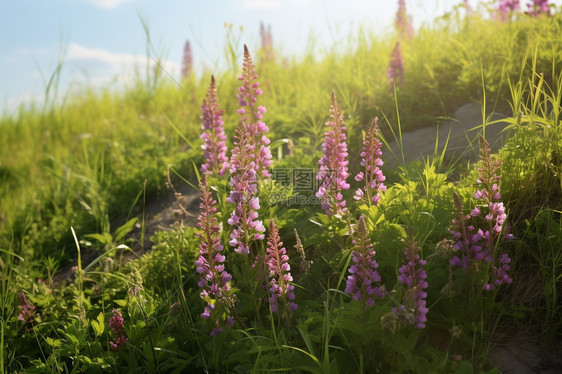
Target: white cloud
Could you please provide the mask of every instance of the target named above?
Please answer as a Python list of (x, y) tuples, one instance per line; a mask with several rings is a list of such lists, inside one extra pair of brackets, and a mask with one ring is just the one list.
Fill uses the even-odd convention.
[(282, 4), (278, 1), (274, 0), (246, 0), (242, 3), (242, 7), (246, 8), (259, 9), (275, 9), (279, 8)]
[(122, 3), (128, 2), (132, 0), (86, 0), (92, 5), (107, 9), (111, 9), (116, 7)]
[[(153, 66), (157, 65), (157, 60), (143, 55), (124, 53), (117, 53), (102, 49), (91, 48), (75, 43), (70, 43), (67, 49), (66, 60), (70, 61), (92, 63), (99, 68), (95, 70), (106, 72), (101, 78), (98, 73), (96, 79), (101, 80), (106, 80), (116, 75), (122, 78), (127, 78), (133, 76), (136, 70), (140, 68), (144, 68), (146, 65)], [(170, 75), (175, 76), (180, 70), (180, 64), (165, 60), (159, 60), (162, 67)]]

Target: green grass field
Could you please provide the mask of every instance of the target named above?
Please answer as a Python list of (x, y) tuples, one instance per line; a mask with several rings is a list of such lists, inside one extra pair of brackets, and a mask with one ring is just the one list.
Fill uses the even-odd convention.
[[(398, 34), (381, 38), (364, 27), (323, 52), (313, 48), (300, 58), (268, 60), (258, 46), (249, 46), (263, 92), (257, 103), (264, 106), (274, 170), (317, 169), (330, 115), (330, 95), (334, 92), (345, 120), (351, 189), (342, 191), (347, 204), (344, 215), (328, 215), (319, 204), (274, 204), (272, 196), (298, 197), (298, 190), (261, 176), (256, 183), (260, 206), (256, 211), (266, 228), (264, 240), (250, 240), (249, 255), (237, 254), (229, 243), (233, 234), (230, 176), (208, 178), (220, 228), (215, 234), (224, 246), (225, 268), (231, 275), (228, 306), (220, 297), (202, 299), (198, 260), (203, 229), (177, 223), (145, 239), (149, 207), (168, 196), (167, 181), (189, 196), (197, 193), (203, 156), (201, 134), (201, 106), (214, 73), (230, 158), (236, 129), (240, 122), (238, 93), (244, 53), (229, 34), (224, 58), (231, 69), (187, 78), (180, 84), (151, 69), (122, 92), (83, 90), (81, 94), (26, 107), (0, 118), (0, 277), (1, 283), (0, 372), (236, 372), (497, 373), (488, 353), (526, 333), (547, 359), (562, 352), (562, 308), (559, 296), (562, 280), (562, 9), (556, 8), (550, 17), (518, 14), (510, 21), (493, 20), (488, 13), (465, 15), (462, 6), (416, 31), (412, 39), (401, 39), (404, 81), (391, 85), (386, 73)], [(380, 168), (386, 178), (378, 205), (354, 200), (364, 138), (375, 115), (385, 143), (412, 130), (444, 123), (462, 105), (473, 102), (482, 105), (482, 130), (494, 125), (485, 114), (494, 111), (506, 114), (510, 137), (498, 153), (477, 163), (455, 162), (438, 153), (423, 161)], [(491, 189), (497, 176), (507, 219), (495, 232), (485, 215), (469, 217), (467, 224), (489, 226), (492, 238), (486, 243), (491, 260), (472, 258), (466, 268), (450, 265), (461, 252), (451, 231), (476, 207), (493, 210), (474, 196), (478, 189)], [(288, 255), (297, 309), (292, 311), (287, 297), (279, 297), (279, 311), (272, 309), (266, 261), (272, 229), (269, 219), (274, 219)], [(346, 291), (349, 267), (370, 242), (374, 247), (381, 294), (372, 305)], [(400, 279), (405, 247), (414, 252), (416, 241), (428, 287), (407, 287)], [(502, 253), (508, 254), (511, 282), (486, 291), (486, 284), (493, 284)], [(426, 293), (427, 320), (421, 329), (411, 323), (417, 311), (411, 297), (419, 291)], [(125, 322), (121, 330), (115, 328), (114, 308), (119, 310)], [(200, 318), (207, 302), (216, 309), (211, 319)], [(210, 335), (215, 317), (223, 331), (215, 336)], [(189, 219), (201, 214), (196, 203)], [(126, 337), (126, 343), (116, 344), (118, 336)], [(503, 240), (508, 231), (515, 239)]]

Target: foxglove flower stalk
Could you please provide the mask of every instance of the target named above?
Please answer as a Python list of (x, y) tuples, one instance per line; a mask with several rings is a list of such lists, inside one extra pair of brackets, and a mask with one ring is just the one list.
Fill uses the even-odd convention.
[(331, 120), (326, 122), (326, 126), (330, 128), (325, 134), (325, 139), (322, 146), (323, 150), (323, 155), (319, 161), (319, 169), (316, 178), (322, 182), (316, 196), (322, 199), (322, 207), (328, 216), (343, 215), (346, 210), (346, 201), (343, 199), (342, 190), (349, 189), (350, 185), (346, 181), (349, 174), (347, 156), (348, 156), (344, 120), (336, 99), (335, 93), (332, 91), (332, 101), (330, 109), (330, 116)]
[(406, 261), (399, 269), (399, 281), (407, 287), (406, 291), (403, 298), (403, 305), (399, 308), (393, 308), (393, 313), (399, 316), (402, 315), (407, 316), (406, 310), (412, 310), (415, 318), (406, 318), (407, 321), (419, 329), (425, 328), (426, 316), (428, 312), (426, 305), (426, 300), (427, 294), (424, 290), (429, 286), (426, 280), (427, 276), (424, 267), (427, 262), (421, 259), (419, 254), (421, 250), (411, 238), (410, 244), (404, 250)]
[(401, 42), (397, 41), (393, 50), (392, 53), (387, 72), (387, 77), (392, 86), (402, 84), (404, 80), (403, 61), (401, 51), (400, 43)]
[(490, 290), (502, 284), (508, 284), (512, 282), (511, 278), (507, 274), (511, 260), (507, 254), (502, 254), (498, 257), (496, 252), (501, 239), (509, 240), (514, 238), (504, 226), (507, 216), (501, 198), (499, 185), (501, 177), (499, 173), (501, 161), (492, 156), (488, 142), (480, 135), (480, 164), (478, 168), (479, 176), (476, 183), (482, 187), (474, 193), (475, 207), (468, 216), (463, 214), (463, 205), (455, 192), (455, 203), (456, 217), (453, 221), (453, 227), (451, 232), (456, 242), (452, 248), (460, 253), (451, 259), (451, 265), (467, 268), (471, 274), (474, 263), (483, 262), (491, 264), (491, 278), (493, 282), (484, 285), (484, 289)]
[(386, 187), (383, 183), (386, 179), (380, 168), (384, 164), (380, 157), (382, 154), (382, 143), (379, 138), (378, 117), (375, 117), (365, 137), (361, 154), (362, 159), (360, 165), (365, 168), (355, 176), (355, 180), (359, 182), (364, 181), (365, 185), (357, 190), (354, 197), (355, 201), (365, 199), (369, 204), (373, 203), (378, 205), (380, 197), (380, 193), (385, 191)]
[(353, 264), (349, 267), (349, 274), (346, 284), (345, 292), (351, 295), (353, 300), (362, 301), (366, 306), (370, 306), (374, 305), (374, 297), (380, 298), (384, 296), (382, 289), (378, 286), (376, 286), (376, 282), (380, 282), (381, 278), (377, 270), (378, 264), (374, 258), (376, 254), (369, 237), (365, 221), (365, 217), (361, 215), (357, 224), (357, 230), (355, 230), (353, 241), (354, 249), (351, 255)]
[(210, 335), (215, 335), (222, 331), (222, 326), (225, 319), (227, 323), (231, 324), (232, 319), (229, 315), (229, 312), (234, 303), (234, 296), (232, 292), (230, 284), (232, 277), (224, 268), (225, 256), (221, 253), (224, 248), (220, 240), (220, 227), (215, 216), (216, 210), (216, 202), (213, 198), (209, 187), (207, 183), (205, 175), (202, 175), (200, 185), (201, 194), (200, 214), (198, 218), (197, 227), (202, 231), (196, 234), (201, 239), (200, 248), (200, 254), (195, 263), (197, 272), (201, 275), (198, 285), (201, 289), (200, 297), (207, 303), (201, 317), (204, 319), (210, 319), (214, 320), (214, 327)]
[(240, 108), (238, 112), (241, 118), (241, 123), (247, 130), (246, 136), (250, 136), (250, 143), (254, 146), (253, 150), (255, 167), (258, 177), (264, 177), (266, 178), (271, 176), (268, 170), (272, 163), (272, 158), (269, 146), (270, 141), (266, 135), (269, 129), (262, 120), (267, 109), (261, 105), (256, 107), (257, 97), (264, 92), (259, 88), (260, 84), (257, 80), (258, 76), (247, 46), (244, 44), (244, 55), (243, 70), (242, 74), (239, 78), (243, 83), (239, 90), (238, 96)]
[(226, 154), (227, 149), (226, 144), (226, 135), (224, 131), (224, 123), (222, 119), (222, 115), (224, 111), (220, 109), (216, 92), (216, 84), (214, 76), (211, 76), (211, 81), (208, 92), (201, 107), (202, 113), (201, 119), (203, 120), (202, 127), (203, 132), (201, 137), (204, 141), (203, 150), (204, 148), (204, 163), (201, 167), (201, 173), (209, 175), (223, 176), (229, 167), (228, 158)]
[(527, 3), (528, 10), (526, 13), (535, 17), (539, 16), (541, 14), (545, 14), (550, 15), (549, 2), (548, 0), (534, 0), (532, 1)]
[(186, 41), (184, 48), (183, 58), (182, 63), (182, 78), (186, 78), (187, 77), (192, 73), (193, 69), (193, 57), (190, 42)]
[(269, 272), (269, 289), (270, 295), (268, 299), (272, 313), (279, 311), (279, 302), (281, 299), (284, 305), (288, 305), (291, 311), (295, 311), (299, 306), (293, 302), (295, 297), (294, 290), (294, 285), (290, 284), (293, 280), (290, 271), (289, 258), (279, 236), (279, 230), (273, 219), (270, 219), (268, 242), (265, 261)]
[(236, 253), (248, 255), (250, 252), (250, 245), (253, 240), (264, 240), (265, 228), (262, 221), (258, 219), (258, 211), (260, 207), (259, 197), (257, 195), (257, 180), (256, 168), (254, 160), (256, 156), (254, 150), (256, 144), (252, 143), (247, 128), (243, 122), (240, 122), (235, 132), (235, 140), (231, 158), (231, 178), (229, 184), (232, 189), (227, 201), (235, 205), (234, 211), (228, 221), (230, 225), (234, 226), (229, 244), (234, 247)]
[(18, 316), (18, 319), (23, 322), (28, 323), (26, 322), (31, 322), (35, 313), (35, 306), (30, 303), (23, 292), (20, 291), (18, 295), (20, 304), (19, 306), (20, 312)]
[(121, 346), (127, 344), (128, 340), (124, 330), (124, 320), (121, 314), (118, 309), (113, 309), (113, 316), (109, 320), (109, 325), (112, 331), (115, 336), (111, 342), (109, 342), (110, 349), (115, 352), (117, 352)]

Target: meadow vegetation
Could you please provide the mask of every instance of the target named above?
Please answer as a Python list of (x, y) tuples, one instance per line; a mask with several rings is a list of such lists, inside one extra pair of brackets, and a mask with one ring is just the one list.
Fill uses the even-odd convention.
[[(312, 45), (304, 56), (286, 59), (272, 46), (249, 46), (245, 54), (235, 30), (227, 29), (225, 56), (229, 69), (196, 76), (192, 71), (179, 84), (152, 66), (123, 92), (83, 90), (60, 101), (21, 107), (16, 113), (0, 117), (0, 372), (378, 372), (463, 373), (498, 372), (486, 359), (493, 346), (505, 344), (520, 331), (532, 331), (545, 355), (561, 353), (562, 313), (560, 298), (562, 275), (562, 8), (551, 9), (551, 15), (512, 14), (509, 20), (496, 19), (486, 10), (469, 12), (463, 5), (408, 35), (378, 35), (366, 25), (325, 51)], [(469, 164), (440, 155), (387, 169), (381, 161), (401, 155), (381, 154), (380, 146), (407, 131), (444, 123), (460, 106), (474, 101), (482, 105), (482, 125), (479, 163)], [(152, 248), (145, 248), (146, 205), (167, 193), (166, 182), (202, 194), (200, 210), (183, 213), (199, 216), (199, 228), (181, 224), (188, 218), (179, 214), (177, 224), (151, 237)], [(498, 154), (490, 154), (485, 140), (491, 110), (506, 114), (508, 138)], [(304, 193), (278, 179), (282, 172), (311, 169), (319, 174), (315, 189)], [(230, 167), (212, 169), (208, 151), (223, 140)], [(401, 77), (389, 77), (388, 66), (399, 39), (402, 62)], [(74, 264), (70, 278), (55, 275)], [(224, 123), (224, 137), (213, 138)], [(208, 91), (212, 73), (217, 87)], [(325, 203), (310, 204), (316, 197)]]

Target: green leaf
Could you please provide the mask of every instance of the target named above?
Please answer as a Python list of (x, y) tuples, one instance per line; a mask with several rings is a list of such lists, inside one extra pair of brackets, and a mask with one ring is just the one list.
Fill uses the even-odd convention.
[(132, 231), (138, 219), (137, 217), (134, 217), (118, 228), (116, 230), (114, 236), (114, 241), (117, 242), (122, 240), (128, 233)]
[(118, 299), (113, 301), (118, 305), (122, 307), (125, 307), (127, 305), (127, 301), (122, 299)]
[(96, 240), (100, 243), (106, 245), (104, 244), (109, 244), (112, 242), (112, 238), (110, 234), (108, 233), (99, 234), (101, 233), (95, 233), (93, 234), (88, 234), (83, 236), (90, 239), (92, 239)]
[(100, 336), (103, 334), (105, 327), (104, 319), (104, 315), (101, 311), (97, 317), (97, 320), (93, 320), (92, 319), (91, 324), (94, 330), (96, 336)]
[(61, 345), (61, 341), (58, 339), (53, 339), (47, 336), (45, 340), (48, 345), (52, 347), (57, 347)]

